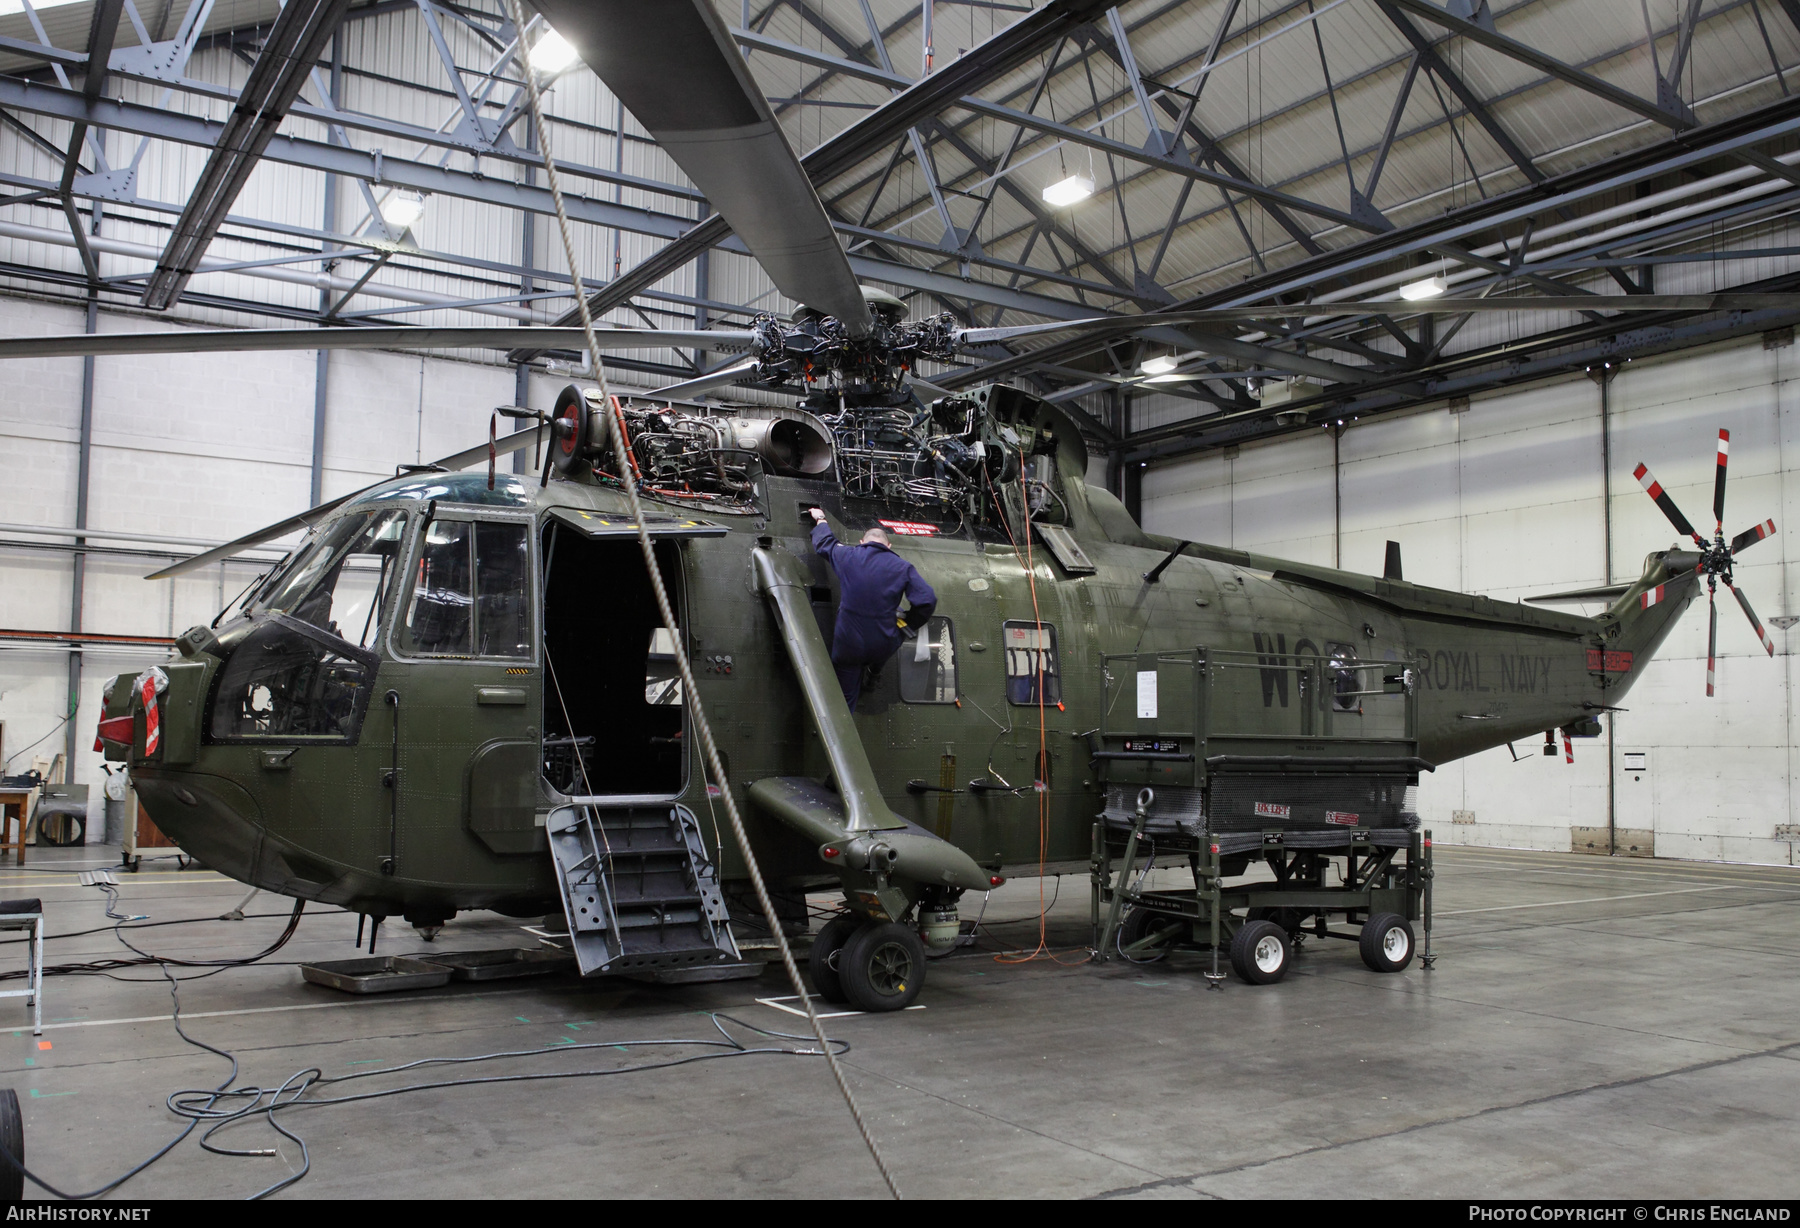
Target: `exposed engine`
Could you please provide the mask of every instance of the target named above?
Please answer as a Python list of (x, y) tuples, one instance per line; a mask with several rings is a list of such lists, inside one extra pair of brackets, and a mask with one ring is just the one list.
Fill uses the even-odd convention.
[[(1054, 462), (1055, 436), (999, 411), (985, 392), (969, 396), (949, 396), (924, 407), (908, 393), (905, 404), (871, 405), (824, 393), (815, 394), (806, 409), (739, 407), (726, 410), (626, 401), (621, 406), (634, 476), (648, 497), (704, 505), (719, 512), (745, 514), (756, 511), (755, 480), (759, 473), (836, 480), (847, 497), (931, 511), (958, 524), (987, 524), (1023, 493), (1033, 519), (1063, 520)], [(601, 482), (618, 481), (619, 467), (595, 393), (566, 389), (553, 412), (552, 462), (566, 475), (590, 472)]]

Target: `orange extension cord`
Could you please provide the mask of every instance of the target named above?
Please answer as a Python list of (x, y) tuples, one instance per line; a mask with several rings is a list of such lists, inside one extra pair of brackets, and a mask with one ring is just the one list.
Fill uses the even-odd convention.
[[(1032, 601), (1037, 640), (1036, 646), (1039, 753), (1034, 788), (1037, 795), (1040, 845), (1038, 945), (1028, 953), (1004, 952), (993, 957), (998, 963), (1016, 964), (1045, 959), (1066, 966), (1078, 965), (1092, 958), (1092, 951), (1084, 951), (1079, 959), (1063, 959), (1049, 948), (1047, 941), (1047, 906), (1044, 896), (1044, 873), (1047, 863), (1049, 820), (1050, 763), (1047, 751), (1047, 716), (1044, 684), (1047, 649), (1035, 580), (1035, 569), (1030, 537), (1029, 503), (1025, 503), (1025, 547), (1022, 553), (1010, 526), (1010, 521), (990, 480), (989, 491), (1016, 556), (1025, 569)], [(1027, 456), (1020, 449), (1022, 476)], [(1021, 499), (1025, 499), (1021, 484)]]

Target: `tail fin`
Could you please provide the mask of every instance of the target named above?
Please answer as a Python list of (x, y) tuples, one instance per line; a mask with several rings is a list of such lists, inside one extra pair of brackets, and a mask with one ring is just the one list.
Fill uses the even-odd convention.
[[(1607, 652), (1630, 654), (1631, 661), (1652, 656), (1664, 641), (1688, 605), (1700, 593), (1696, 568), (1701, 558), (1697, 552), (1674, 549), (1649, 554), (1642, 575), (1599, 618)], [(1625, 663), (1619, 673), (1631, 670), (1633, 665)]]

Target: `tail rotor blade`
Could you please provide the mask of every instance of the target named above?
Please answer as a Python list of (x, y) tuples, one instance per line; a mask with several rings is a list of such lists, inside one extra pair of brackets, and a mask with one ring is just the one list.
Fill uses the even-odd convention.
[(1722, 534), (1729, 445), (1729, 431), (1721, 428), (1719, 435), (1713, 506), (1715, 514), (1716, 527), (1715, 532)]
[(1715, 688), (1717, 613), (1715, 594), (1709, 591), (1709, 623), (1708, 652), (1706, 676), (1706, 693), (1708, 697), (1715, 697)]
[(1775, 653), (1775, 648), (1761, 621), (1755, 613), (1744, 593), (1733, 583), (1730, 587), (1740, 606), (1756, 632), (1767, 652), (1772, 657)]
[(1747, 530), (1733, 538), (1729, 546), (1733, 555), (1776, 533), (1776, 525), (1771, 518)]
[(1661, 485), (1650, 473), (1646, 465), (1640, 463), (1634, 472), (1636, 478), (1661, 510), (1679, 532), (1694, 539), (1703, 548), (1707, 545)]
[(1573, 764), (1573, 759), (1572, 738), (1568, 732), (1564, 729), (1562, 736), (1565, 760), (1566, 764)]

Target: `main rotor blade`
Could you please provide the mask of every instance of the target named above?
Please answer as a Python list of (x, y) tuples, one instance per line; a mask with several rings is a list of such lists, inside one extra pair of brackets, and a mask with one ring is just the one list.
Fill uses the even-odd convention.
[(1707, 544), (1694, 529), (1661, 485), (1649, 472), (1646, 465), (1641, 463), (1634, 472), (1635, 477), (1678, 531), (1694, 539), (1704, 550)]
[(755, 359), (745, 359), (696, 378), (642, 394), (633, 394), (651, 399), (668, 398), (681, 398), (730, 384), (755, 371), (757, 365)]
[[(339, 506), (363, 492), (359, 490), (329, 501), (222, 545), (174, 563), (144, 577), (148, 580), (158, 580), (182, 574), (228, 558), (302, 528), (309, 528)], [(483, 443), (482, 449), (485, 456), (486, 447)]]
[(1602, 600), (1612, 600), (1624, 594), (1628, 589), (1629, 585), (1612, 585), (1555, 593), (1524, 597), (1523, 601), (1537, 603), (1551, 603)]
[(1709, 590), (1709, 624), (1706, 678), (1706, 697), (1715, 697), (1715, 672), (1717, 619), (1716, 592)]
[[(405, 348), (410, 349), (479, 348), (509, 350), (517, 347), (585, 351), (586, 341), (582, 328), (520, 327), (424, 327), (386, 326), (361, 328), (237, 329), (185, 329), (150, 333), (88, 334), (0, 339), (0, 358), (291, 350)], [(602, 350), (673, 348), (744, 349), (755, 342), (755, 333), (738, 330), (647, 330), (596, 328), (596, 341)]]
[(1728, 583), (1740, 606), (1753, 627), (1769, 656), (1773, 656), (1775, 652), (1774, 646), (1762, 623), (1752, 608), (1746, 596), (1736, 585)]
[(1253, 304), (1228, 308), (1099, 317), (1009, 327), (959, 330), (955, 337), (959, 344), (973, 346), (1042, 335), (1204, 324), (1239, 323), (1265, 319), (1296, 319), (1382, 315), (1399, 316), (1461, 314), (1503, 311), (1663, 312), (1674, 311), (1697, 312), (1790, 309), (1800, 305), (1800, 296), (1789, 294), (1720, 294), (1716, 295), (1561, 295), (1461, 298), (1362, 300), (1306, 304)]
[(1771, 518), (1737, 535), (1730, 543), (1730, 550), (1734, 557), (1743, 550), (1776, 533), (1776, 526)]
[(1713, 505), (1716, 523), (1715, 534), (1722, 534), (1722, 529), (1728, 461), (1729, 441), (1729, 431), (1721, 428), (1719, 435)]
[(802, 304), (838, 318), (853, 337), (867, 336), (871, 320), (862, 293), (825, 209), (761, 91), (708, 0), (530, 0), (675, 161), (736, 232), (782, 293)]
[[(343, 504), (391, 479), (385, 479), (338, 497), (200, 554), (183, 559), (145, 577), (149, 581), (182, 574), (231, 557), (302, 528), (311, 528)], [(457, 470), (487, 459), (490, 447), (487, 440), (473, 447), (451, 454), (431, 463), (442, 469)], [(536, 432), (520, 431), (500, 439), (492, 446), (496, 455), (504, 455), (531, 446)]]
[[(452, 471), (459, 470), (486, 460), (489, 454), (490, 442), (484, 441), (479, 444), (431, 462), (433, 466)], [(517, 430), (507, 436), (500, 437), (491, 445), (496, 455), (505, 455), (534, 446), (537, 431)]]

